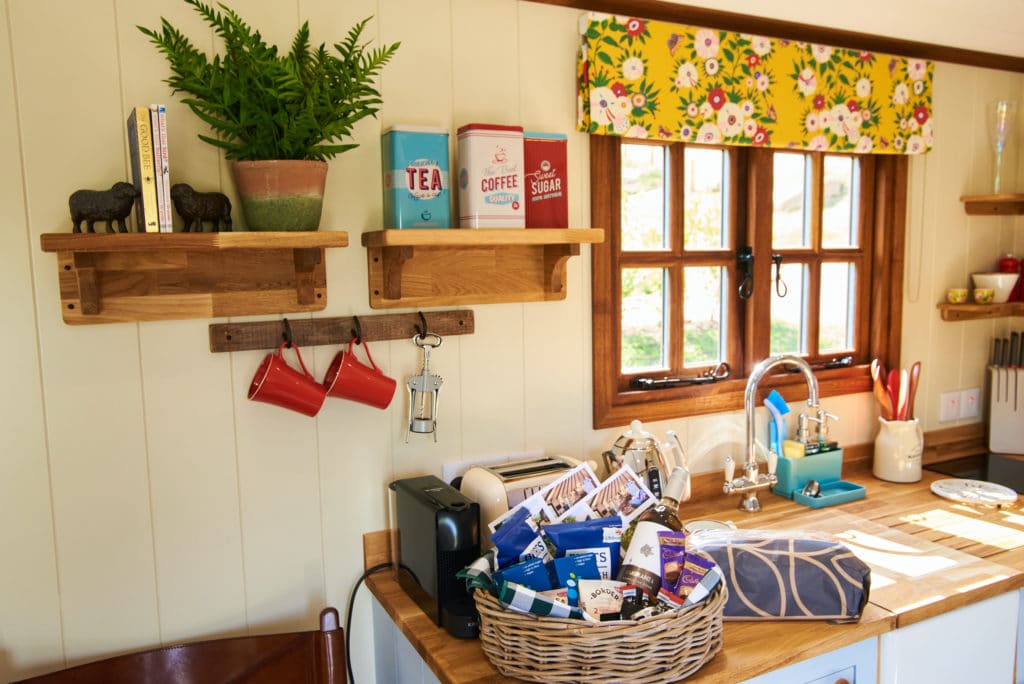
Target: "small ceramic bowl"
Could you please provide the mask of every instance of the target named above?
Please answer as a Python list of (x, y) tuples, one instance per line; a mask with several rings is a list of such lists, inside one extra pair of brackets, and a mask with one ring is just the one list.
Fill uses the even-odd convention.
[(967, 302), (968, 296), (968, 290), (965, 288), (949, 288), (946, 297), (949, 304), (962, 304)]
[(979, 304), (989, 304), (993, 302), (995, 291), (991, 288), (975, 288), (973, 291), (973, 297), (975, 302)]

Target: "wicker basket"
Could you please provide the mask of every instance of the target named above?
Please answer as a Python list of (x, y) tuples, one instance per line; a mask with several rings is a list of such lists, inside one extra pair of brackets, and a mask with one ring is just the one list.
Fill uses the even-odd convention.
[(706, 600), (682, 610), (658, 615), (639, 622), (621, 621), (599, 624), (582, 624), (579, 620), (533, 616), (505, 609), (491, 594), (479, 589), (473, 593), (481, 617), (480, 640), (486, 656), (501, 674), (520, 679), (539, 682), (594, 683), (629, 682), (636, 684), (651, 684), (682, 680), (697, 671), (721, 649), (723, 608), (728, 597), (724, 582), (720, 582)]

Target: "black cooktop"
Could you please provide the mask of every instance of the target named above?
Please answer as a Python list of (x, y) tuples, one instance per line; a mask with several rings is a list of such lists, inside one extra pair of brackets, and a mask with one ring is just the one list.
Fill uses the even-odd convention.
[(995, 454), (982, 454), (923, 466), (926, 470), (961, 478), (973, 479), (991, 482), (1009, 487), (1019, 493), (1024, 493), (1024, 459), (1017, 457)]

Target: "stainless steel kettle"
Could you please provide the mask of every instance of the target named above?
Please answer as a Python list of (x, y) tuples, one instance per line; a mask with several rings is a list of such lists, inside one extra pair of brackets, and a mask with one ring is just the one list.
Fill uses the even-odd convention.
[[(663, 474), (667, 475), (671, 468), (666, 455), (666, 451), (676, 451), (678, 463), (674, 464), (685, 467), (685, 456), (678, 438), (672, 431), (667, 432), (670, 440), (663, 445), (650, 433), (645, 430), (640, 420), (633, 420), (628, 430), (618, 438), (610, 449), (602, 453), (604, 464), (609, 473), (613, 473), (626, 464), (646, 481), (651, 492), (660, 499), (662, 495)], [(687, 485), (684, 500), (688, 499), (689, 486)]]

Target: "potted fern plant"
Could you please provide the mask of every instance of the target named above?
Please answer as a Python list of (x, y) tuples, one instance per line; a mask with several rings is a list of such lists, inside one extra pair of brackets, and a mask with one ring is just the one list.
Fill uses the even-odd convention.
[(308, 21), (299, 28), (286, 55), (271, 46), (231, 8), (219, 2), (220, 11), (198, 0), (186, 0), (223, 41), (224, 53), (209, 58), (163, 17), (159, 30), (137, 26), (166, 57), (172, 74), (165, 81), (174, 91), (188, 94), (182, 101), (212, 129), (213, 135), (199, 135), (200, 139), (223, 150), (226, 158), (232, 162), (232, 173), (249, 230), (316, 230), (319, 226), (328, 160), (359, 145), (351, 140), (353, 126), (367, 116), (375, 116), (382, 101), (373, 81), (398, 48), (399, 43), (371, 50), (359, 40), (369, 18), (356, 23), (331, 52), (323, 45), (311, 47)]

